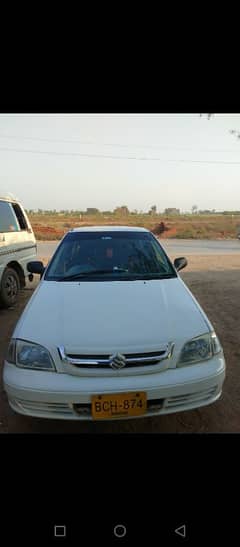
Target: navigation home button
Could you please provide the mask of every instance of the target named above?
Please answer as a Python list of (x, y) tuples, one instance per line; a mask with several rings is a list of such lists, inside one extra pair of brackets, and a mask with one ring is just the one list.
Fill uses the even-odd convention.
[(184, 525), (186, 524), (182, 525), (174, 530), (175, 533), (183, 538), (186, 538), (186, 525)]
[(127, 532), (126, 526), (125, 526), (122, 524), (116, 524), (113, 530), (114, 535), (118, 538), (121, 538), (125, 536)]

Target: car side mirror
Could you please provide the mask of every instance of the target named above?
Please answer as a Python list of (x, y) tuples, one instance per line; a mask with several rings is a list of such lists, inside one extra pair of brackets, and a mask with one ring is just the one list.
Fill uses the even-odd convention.
[(187, 259), (184, 257), (179, 257), (174, 260), (174, 266), (176, 269), (178, 271), (182, 269), (187, 266)]
[(27, 270), (31, 273), (40, 274), (38, 275), (42, 276), (45, 270), (45, 268), (42, 262), (40, 261), (32, 261), (27, 263)]

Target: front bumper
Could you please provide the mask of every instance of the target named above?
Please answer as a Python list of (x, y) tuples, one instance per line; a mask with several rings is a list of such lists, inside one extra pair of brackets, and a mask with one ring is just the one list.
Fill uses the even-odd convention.
[[(148, 403), (147, 413), (140, 417), (166, 414), (195, 408), (207, 405), (214, 402), (220, 397), (225, 376), (225, 363), (223, 355), (219, 355), (210, 360), (197, 365), (193, 365), (175, 369), (168, 369), (161, 372), (136, 376), (96, 377), (78, 377), (61, 373), (34, 371), (21, 369), (5, 361), (3, 377), (4, 387), (7, 394), (10, 406), (17, 412), (28, 416), (76, 420), (92, 420), (91, 411), (91, 395), (121, 393), (135, 391), (146, 391)], [(133, 419), (120, 417), (115, 419)]]

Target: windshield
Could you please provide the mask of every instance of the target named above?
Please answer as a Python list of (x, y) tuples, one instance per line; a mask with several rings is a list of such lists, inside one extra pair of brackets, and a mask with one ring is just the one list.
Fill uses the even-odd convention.
[(67, 234), (58, 248), (49, 264), (45, 274), (44, 279), (58, 281), (68, 281), (80, 279), (85, 280), (122, 280), (145, 279), (171, 277), (176, 277), (176, 273), (161, 246), (152, 234), (147, 232), (121, 231), (97, 232), (71, 232)]

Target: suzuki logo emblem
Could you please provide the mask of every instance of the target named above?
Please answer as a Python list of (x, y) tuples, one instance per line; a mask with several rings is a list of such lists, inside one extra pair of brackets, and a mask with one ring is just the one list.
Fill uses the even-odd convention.
[(110, 357), (110, 366), (114, 369), (119, 369), (123, 368), (126, 364), (126, 360), (125, 356), (119, 353), (116, 353)]

